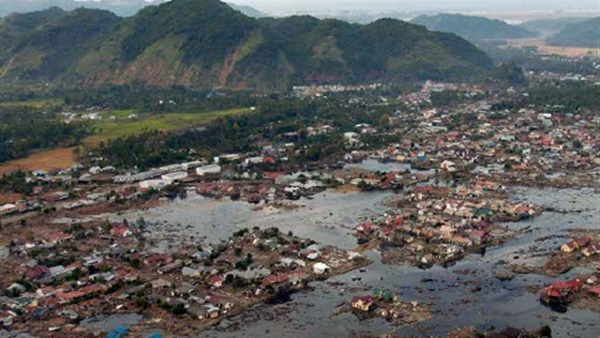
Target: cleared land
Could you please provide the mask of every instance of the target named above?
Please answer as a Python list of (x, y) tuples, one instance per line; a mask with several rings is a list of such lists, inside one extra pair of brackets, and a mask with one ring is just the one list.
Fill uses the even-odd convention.
[[(82, 143), (87, 146), (96, 146), (101, 142), (120, 137), (138, 134), (146, 130), (173, 131), (181, 130), (195, 126), (204, 124), (220, 117), (239, 115), (249, 113), (250, 109), (243, 108), (202, 113), (175, 113), (161, 114), (141, 113), (137, 119), (128, 119), (128, 116), (135, 112), (130, 110), (114, 111), (103, 114), (103, 119), (91, 121), (96, 130), (94, 134), (86, 138)], [(19, 170), (29, 171), (38, 170), (50, 171), (64, 169), (73, 165), (76, 161), (73, 151), (74, 147), (69, 148), (62, 148), (45, 151), (40, 151), (27, 157), (0, 164), (0, 174), (10, 173)], [(115, 116), (115, 120), (108, 119), (111, 116)]]
[(511, 46), (520, 47), (533, 46), (538, 47), (539, 53), (549, 54), (562, 55), (570, 57), (577, 57), (584, 56), (590, 54), (600, 57), (600, 49), (594, 48), (587, 48), (565, 47), (551, 46), (546, 44), (546, 42), (540, 39), (513, 39), (507, 41)]
[(0, 165), (0, 174), (8, 173), (20, 170), (26, 171), (43, 170), (47, 171), (64, 169), (73, 165), (76, 161), (73, 151), (74, 148), (70, 147), (71, 148), (61, 148), (45, 151), (41, 151), (24, 158), (13, 160)]
[[(134, 111), (117, 111), (108, 113), (102, 120), (95, 120), (91, 123), (96, 129), (95, 133), (85, 139), (83, 143), (88, 146), (96, 146), (101, 142), (120, 137), (137, 134), (147, 130), (172, 131), (181, 130), (196, 125), (207, 123), (219, 117), (238, 115), (249, 113), (251, 109), (234, 109), (230, 110), (217, 111), (202, 113), (175, 113), (157, 114), (145, 113), (139, 114), (139, 118), (131, 119), (126, 118)], [(111, 116), (116, 116), (115, 120), (108, 119)]]

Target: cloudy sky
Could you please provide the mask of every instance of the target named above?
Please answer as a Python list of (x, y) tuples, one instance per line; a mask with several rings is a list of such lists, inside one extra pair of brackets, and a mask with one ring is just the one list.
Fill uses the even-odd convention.
[(523, 10), (532, 11), (552, 11), (595, 10), (599, 9), (599, 0), (230, 0), (231, 2), (253, 6), (264, 11), (294, 11), (303, 10), (307, 11), (343, 9), (354, 10), (361, 9), (409, 11), (430, 10), (491, 11), (519, 11)]

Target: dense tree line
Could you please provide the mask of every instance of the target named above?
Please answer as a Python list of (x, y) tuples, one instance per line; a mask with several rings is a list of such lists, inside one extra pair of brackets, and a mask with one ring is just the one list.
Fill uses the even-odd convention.
[(537, 47), (514, 47), (506, 45), (506, 43), (495, 41), (483, 42), (478, 42), (478, 46), (488, 54), (494, 61), (506, 63), (514, 62), (527, 71), (531, 71), (538, 73), (546, 71), (563, 74), (572, 73), (587, 75), (596, 74), (597, 70), (593, 67), (593, 63), (598, 59), (592, 55), (576, 60), (572, 60), (565, 62), (563, 57), (557, 56), (546, 57), (540, 54)]
[[(365, 103), (347, 104), (347, 100), (318, 99), (262, 98), (258, 104), (259, 109), (254, 113), (218, 119), (204, 127), (193, 129), (178, 133), (163, 133), (155, 131), (149, 131), (140, 135), (116, 139), (103, 144), (95, 151), (97, 156), (105, 159), (103, 164), (126, 168), (137, 167), (141, 169), (162, 165), (200, 156), (212, 157), (224, 153), (251, 152), (260, 150), (255, 148), (255, 141), (266, 139), (281, 143), (291, 142), (303, 145), (307, 148), (299, 148), (298, 161), (318, 161), (324, 157), (343, 152), (342, 132), (353, 130), (356, 123), (366, 123), (377, 126), (383, 114), (388, 113), (392, 108), (385, 106), (373, 108)], [(337, 129), (335, 133), (311, 138), (307, 138), (306, 127), (313, 125), (317, 121), (329, 124)]]
[(50, 112), (42, 112), (36, 109), (25, 106), (23, 107), (0, 108), (0, 162), (11, 160), (29, 155), (32, 150), (43, 148), (52, 148), (62, 146), (72, 146), (78, 144), (81, 139), (88, 133), (87, 127), (83, 124), (75, 123), (68, 124), (57, 119), (54, 113)]
[(587, 108), (593, 108), (597, 109), (600, 105), (600, 98), (598, 86), (594, 84), (573, 82), (568, 82), (551, 83), (547, 82), (532, 88), (529, 91), (529, 97), (522, 99), (523, 103), (543, 106), (547, 105), (554, 106), (560, 106), (564, 112), (574, 112), (580, 109)]
[(18, 193), (26, 195), (31, 193), (33, 190), (34, 183), (28, 183), (26, 179), (27, 173), (20, 171), (18, 171), (13, 173), (0, 176), (0, 187), (6, 191)]
[(255, 105), (257, 99), (248, 92), (204, 91), (198, 91), (179, 86), (175, 86), (168, 88), (155, 88), (138, 85), (122, 85), (118, 86), (109, 86), (88, 90), (75, 90), (65, 89), (59, 90), (54, 94), (60, 97), (65, 97), (65, 104), (76, 106), (94, 106), (112, 109), (135, 109), (160, 113), (178, 112), (179, 113), (229, 109), (239, 107), (247, 107)]

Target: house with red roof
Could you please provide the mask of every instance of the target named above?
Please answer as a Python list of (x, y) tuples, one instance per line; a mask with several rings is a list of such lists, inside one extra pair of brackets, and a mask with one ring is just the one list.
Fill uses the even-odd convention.
[(285, 274), (279, 274), (275, 275), (270, 275), (264, 278), (261, 285), (266, 286), (272, 284), (280, 284), (285, 282), (289, 280), (289, 276)]
[(584, 284), (582, 281), (578, 280), (571, 280), (564, 282), (560, 281), (555, 283), (550, 286), (553, 288), (562, 291), (573, 292), (577, 292), (581, 290), (583, 288)]
[(107, 288), (100, 284), (94, 284), (83, 287), (79, 290), (73, 291), (68, 292), (58, 291), (54, 294), (61, 302), (69, 302), (79, 298), (81, 298), (94, 293), (103, 291)]
[(43, 277), (49, 274), (50, 273), (50, 269), (46, 266), (42, 265), (39, 265), (26, 272), (25, 277), (28, 279), (38, 279)]
[(588, 292), (594, 296), (600, 298), (600, 286), (592, 286), (588, 288)]
[(132, 232), (125, 224), (121, 223), (119, 224), (118, 224), (112, 228), (111, 228), (110, 232), (113, 236), (120, 237), (125, 237), (132, 236)]
[(573, 241), (577, 243), (580, 248), (582, 248), (590, 244), (591, 240), (589, 237), (578, 237), (580, 238), (575, 238)]
[(224, 277), (221, 275), (217, 275), (212, 277), (209, 279), (209, 284), (214, 287), (216, 288), (220, 288), (223, 286), (224, 282)]
[(540, 291), (540, 301), (547, 303), (567, 303), (571, 301), (571, 296), (576, 293), (582, 290), (585, 284), (581, 281), (576, 279), (577, 280), (564, 281), (566, 282), (560, 281), (555, 283), (545, 288)]
[(173, 262), (173, 258), (170, 255), (166, 254), (155, 254), (144, 259), (143, 263), (149, 265), (154, 264), (154, 265), (163, 263), (164, 264), (169, 264)]
[(366, 223), (361, 223), (357, 225), (356, 230), (360, 232), (366, 233), (370, 233), (372, 230), (373, 225), (372, 222), (364, 222)]
[(52, 233), (47, 233), (43, 235), (43, 239), (46, 243), (53, 244), (58, 244), (63, 242), (72, 238), (72, 236), (71, 235), (64, 232), (50, 232)]
[(562, 303), (566, 301), (566, 295), (565, 295), (560, 291), (551, 287), (546, 287), (540, 291), (540, 300), (545, 303)]
[(482, 244), (485, 240), (487, 236), (487, 232), (483, 230), (472, 230), (470, 233), (470, 238), (474, 243), (478, 245)]
[(265, 156), (262, 161), (263, 164), (276, 164), (276, 160), (277, 162), (276, 157), (268, 155), (270, 156)]

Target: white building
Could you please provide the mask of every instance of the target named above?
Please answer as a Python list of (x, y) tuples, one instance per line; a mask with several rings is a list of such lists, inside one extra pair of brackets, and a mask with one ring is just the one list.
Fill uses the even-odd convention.
[(264, 156), (258, 156), (256, 157), (251, 157), (246, 159), (244, 163), (245, 163), (246, 167), (247, 166), (251, 164), (259, 164), (263, 163), (264, 159)]
[(346, 142), (351, 143), (357, 143), (359, 140), (360, 135), (358, 133), (354, 132), (345, 132), (344, 134), (344, 138)]
[(330, 267), (323, 263), (317, 262), (319, 263), (314, 264), (313, 268), (313, 272), (318, 275), (321, 275), (329, 273), (330, 269), (331, 271)]
[(161, 179), (169, 182), (169, 184), (171, 184), (176, 181), (184, 179), (188, 177), (188, 173), (184, 171), (176, 171), (178, 172), (174, 172), (161, 175)]
[(445, 170), (449, 172), (456, 172), (456, 164), (453, 162), (446, 160), (440, 164), (441, 169)]
[(242, 159), (240, 154), (223, 154), (217, 157), (213, 157), (215, 158), (213, 159), (215, 163), (219, 163), (221, 160), (222, 159), (228, 161), (234, 161)]
[(10, 214), (11, 213), (17, 211), (17, 207), (15, 204), (10, 203), (0, 206), (0, 215)]
[(103, 171), (102, 170), (101, 167), (97, 166), (96, 166), (89, 168), (89, 173), (90, 173), (94, 175), (98, 174)]
[(221, 166), (220, 166), (216, 164), (210, 164), (212, 165), (208, 165), (196, 168), (196, 174), (199, 176), (204, 176), (210, 174), (217, 174), (221, 173)]
[(168, 180), (160, 179), (155, 179), (151, 180), (146, 180), (139, 183), (139, 187), (146, 189), (152, 189), (150, 188), (160, 189), (166, 186), (171, 184)]

